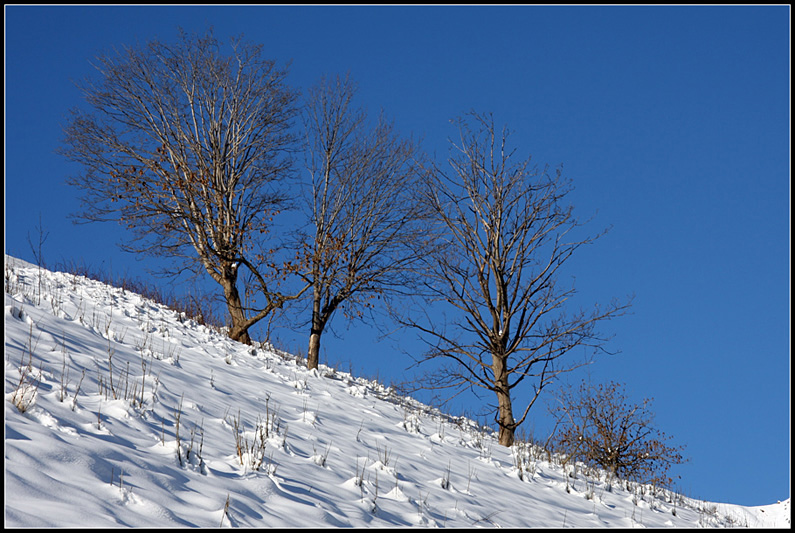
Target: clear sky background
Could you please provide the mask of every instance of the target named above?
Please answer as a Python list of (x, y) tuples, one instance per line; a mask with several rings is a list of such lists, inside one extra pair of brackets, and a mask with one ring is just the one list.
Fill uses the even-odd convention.
[[(569, 265), (578, 289), (578, 306), (635, 294), (632, 314), (607, 323), (604, 331), (615, 336), (609, 347), (622, 353), (604, 358), (589, 368), (592, 381), (623, 381), (634, 399), (653, 397), (657, 426), (687, 447), (688, 463), (677, 468), (682, 492), (697, 498), (748, 505), (767, 504), (790, 497), (790, 6), (742, 7), (110, 7), (5, 6), (5, 251), (32, 262), (28, 236), (36, 241), (39, 218), (49, 235), (42, 251), (49, 264), (72, 261), (141, 276), (145, 266), (114, 246), (125, 237), (115, 225), (73, 225), (66, 217), (78, 209), (78, 193), (64, 183), (76, 169), (56, 154), (67, 109), (82, 103), (72, 81), (92, 75), (91, 59), (100, 51), (157, 38), (172, 42), (179, 27), (200, 33), (211, 26), (220, 40), (237, 34), (264, 45), (266, 57), (292, 62), (289, 79), (296, 88), (306, 89), (322, 75), (350, 72), (359, 85), (358, 101), (374, 113), (382, 108), (404, 133), (423, 136), (427, 150), (443, 157), (453, 131), (448, 120), (472, 109), (494, 113), (496, 123), (513, 129), (512, 145), (540, 165), (561, 166), (576, 188), (570, 199), (581, 218), (594, 217), (589, 228), (613, 227), (606, 237), (579, 253)], [(326, 337), (321, 362), (341, 362), (341, 370), (398, 380), (410, 362), (392, 342), (380, 341), (370, 327), (336, 327), (339, 338)], [(283, 332), (285, 347), (305, 349), (305, 334)], [(530, 429), (543, 434), (545, 411), (541, 407)]]

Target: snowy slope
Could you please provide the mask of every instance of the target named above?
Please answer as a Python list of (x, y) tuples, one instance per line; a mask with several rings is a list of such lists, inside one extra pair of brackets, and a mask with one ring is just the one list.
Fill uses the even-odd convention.
[(599, 472), (568, 468), (531, 446), (500, 447), (488, 431), (467, 420), (448, 417), (376, 384), (326, 367), (312, 373), (290, 355), (242, 345), (134, 294), (64, 273), (50, 273), (6, 255), (5, 280), (5, 526), (10, 527), (474, 527), (678, 527), (713, 526), (790, 527), (789, 501), (756, 508), (692, 500), (669, 492), (615, 482), (609, 486)]

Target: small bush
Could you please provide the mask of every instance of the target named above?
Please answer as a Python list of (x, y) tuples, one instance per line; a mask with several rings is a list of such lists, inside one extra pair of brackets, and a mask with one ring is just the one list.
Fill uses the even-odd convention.
[(603, 385), (593, 385), (583, 382), (578, 389), (567, 388), (558, 393), (557, 405), (551, 409), (559, 423), (551, 441), (554, 447), (570, 459), (601, 467), (618, 478), (665, 487), (671, 485), (673, 481), (667, 474), (671, 466), (685, 462), (682, 455), (683, 447), (669, 445), (670, 438), (652, 425), (654, 416), (650, 409), (651, 399), (645, 399), (639, 404), (633, 404), (627, 399), (623, 385), (613, 382)]

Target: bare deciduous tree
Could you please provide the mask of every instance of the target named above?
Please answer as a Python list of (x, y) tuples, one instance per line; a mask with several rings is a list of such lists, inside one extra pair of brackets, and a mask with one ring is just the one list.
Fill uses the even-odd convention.
[(422, 239), (423, 231), (416, 191), (418, 176), (414, 162), (418, 149), (414, 143), (400, 138), (393, 126), (381, 116), (373, 127), (368, 126), (366, 112), (353, 107), (355, 88), (350, 78), (323, 79), (310, 93), (306, 114), (307, 162), (311, 184), (309, 204), (311, 231), (305, 242), (303, 256), (297, 267), (302, 277), (312, 286), (310, 335), (307, 362), (308, 368), (317, 368), (322, 334), (334, 314), (344, 303), (349, 317), (360, 318), (375, 298), (388, 298), (406, 287), (417, 259), (413, 252), (417, 250), (416, 241)]
[[(627, 306), (614, 301), (606, 307), (568, 314), (565, 306), (576, 290), (559, 284), (560, 269), (579, 247), (593, 241), (596, 237), (571, 238), (571, 232), (579, 226), (570, 207), (562, 203), (570, 188), (559, 171), (553, 174), (530, 167), (530, 159), (515, 163), (507, 145), (508, 132), (496, 132), (492, 117), (475, 114), (459, 121), (460, 143), (453, 143), (448, 172), (434, 165), (427, 174), (424, 201), (445, 238), (435, 252), (424, 256), (430, 305), (451, 309), (456, 317), (445, 324), (429, 316), (405, 321), (416, 329), (430, 348), (420, 362), (439, 359), (444, 366), (425, 377), (428, 388), (450, 387), (464, 390), (479, 387), (496, 394), (495, 420), (499, 428), (499, 443), (511, 446), (516, 428), (522, 423), (544, 387), (561, 374), (581, 365), (567, 357), (576, 347), (602, 347), (605, 340), (596, 331), (596, 324), (623, 313)], [(514, 397), (520, 385), (531, 385), (528, 397)], [(518, 417), (513, 416), (516, 399), (523, 403)]]
[(624, 386), (614, 382), (603, 385), (593, 385), (583, 382), (578, 389), (565, 388), (558, 392), (557, 401), (551, 410), (558, 422), (552, 441), (553, 445), (572, 459), (599, 466), (619, 478), (668, 487), (673, 481), (668, 473), (671, 466), (684, 462), (682, 454), (684, 447), (669, 445), (670, 438), (653, 426), (654, 416), (650, 409), (651, 399), (645, 399), (639, 404), (632, 403), (626, 395)]
[[(291, 121), (296, 117), (296, 95), (285, 83), (287, 70), (262, 57), (262, 47), (233, 38), (226, 54), (211, 33), (193, 36), (181, 31), (178, 43), (171, 45), (156, 41), (101, 56), (97, 59), (98, 80), (85, 82), (80, 87), (92, 112), (74, 110), (66, 126), (63, 155), (82, 165), (83, 173), (69, 181), (83, 191), (84, 210), (76, 218), (83, 221), (120, 221), (132, 232), (133, 240), (122, 246), (125, 250), (175, 259), (176, 273), (189, 269), (209, 274), (222, 288), (231, 321), (230, 338), (250, 344), (249, 328), (296, 295), (283, 295), (276, 284), (276, 266), (265, 252), (273, 216), (283, 209), (287, 199), (279, 184), (293, 172)], [(239, 288), (244, 272), (252, 285)]]

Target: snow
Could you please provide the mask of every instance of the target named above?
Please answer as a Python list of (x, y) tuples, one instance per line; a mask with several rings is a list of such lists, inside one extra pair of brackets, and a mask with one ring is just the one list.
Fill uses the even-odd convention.
[(759, 507), (712, 503), (653, 488), (608, 479), (579, 465), (565, 467), (536, 446), (520, 443), (510, 449), (498, 445), (492, 432), (467, 419), (448, 416), (380, 385), (325, 366), (309, 372), (298, 358), (270, 349), (247, 347), (135, 294), (65, 273), (52, 273), (6, 255), (5, 264), (5, 527), (699, 527), (790, 527), (789, 500)]

